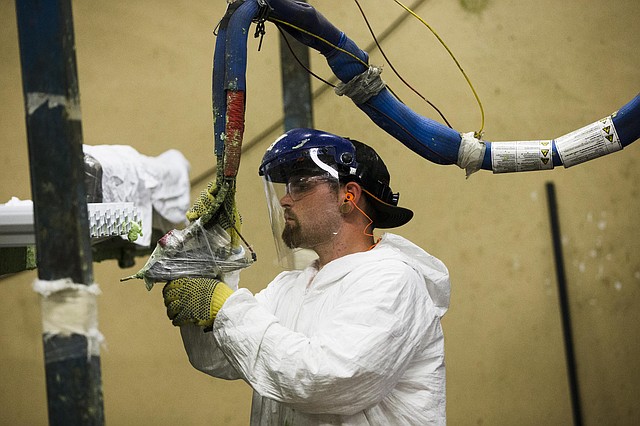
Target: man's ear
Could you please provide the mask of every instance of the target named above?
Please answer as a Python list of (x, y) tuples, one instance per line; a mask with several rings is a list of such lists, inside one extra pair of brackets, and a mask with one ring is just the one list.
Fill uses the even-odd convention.
[(344, 200), (347, 202), (352, 202), (357, 204), (362, 196), (362, 188), (358, 183), (354, 182), (349, 182), (344, 185)]

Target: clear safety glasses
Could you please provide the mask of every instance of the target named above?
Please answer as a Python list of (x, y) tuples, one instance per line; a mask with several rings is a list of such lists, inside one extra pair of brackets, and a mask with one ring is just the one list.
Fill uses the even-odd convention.
[(316, 176), (291, 176), (285, 186), (285, 195), (288, 195), (293, 201), (297, 201), (314, 192), (318, 185), (332, 183), (335, 185), (336, 179), (329, 175), (318, 175)]

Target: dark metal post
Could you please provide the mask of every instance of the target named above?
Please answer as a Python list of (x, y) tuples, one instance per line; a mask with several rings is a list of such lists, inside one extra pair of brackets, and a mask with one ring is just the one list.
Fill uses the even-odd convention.
[[(310, 77), (308, 73), (300, 64), (301, 63), (308, 68), (310, 67), (309, 54), (309, 48), (296, 40), (286, 33), (281, 33), (280, 44), (281, 68), (284, 110), (284, 123), (285, 131), (295, 128), (313, 128), (313, 122), (312, 99)], [(287, 41), (291, 49), (287, 46)], [(286, 37), (286, 41), (282, 38)]]
[[(16, 0), (16, 5), (29, 152), (32, 194), (34, 205), (38, 274), (39, 280), (48, 281), (66, 279), (76, 284), (93, 284), (93, 275), (85, 190), (80, 110), (71, 4), (71, 0)], [(51, 425), (98, 425), (104, 423), (102, 391), (99, 356), (91, 352), (87, 335), (72, 333), (50, 333), (45, 329), (43, 335), (49, 419)]]
[(575, 357), (573, 341), (571, 321), (564, 266), (560, 228), (554, 183), (548, 182), (546, 186), (552, 235), (554, 255), (559, 296), (563, 332), (565, 347), (565, 353), (570, 391), (574, 424), (576, 426), (582, 426), (582, 415)]

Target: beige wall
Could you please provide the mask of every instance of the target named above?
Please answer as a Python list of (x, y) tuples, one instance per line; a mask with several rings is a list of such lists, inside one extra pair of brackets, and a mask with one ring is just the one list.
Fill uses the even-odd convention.
[[(417, 218), (398, 231), (444, 261), (452, 271), (452, 307), (444, 319), (448, 375), (448, 416), (451, 425), (569, 425), (571, 415), (544, 183), (556, 183), (585, 424), (633, 425), (640, 420), (637, 395), (640, 390), (640, 230), (639, 219), (640, 144), (568, 170), (502, 175), (481, 171), (467, 180), (456, 166), (438, 166), (419, 158), (373, 125), (350, 101), (327, 92), (315, 99), (316, 127), (370, 142), (386, 159), (403, 204), (415, 210)], [(486, 109), (485, 139), (492, 141), (551, 139), (593, 122), (615, 111), (638, 93), (640, 78), (640, 36), (636, 30), (640, 4), (637, 0), (565, 2), (546, 0), (438, 1), (427, 1), (417, 10), (443, 37), (471, 77)], [(115, 1), (73, 2), (84, 136), (86, 144), (127, 144), (152, 157), (172, 147), (181, 150), (190, 160), (194, 177), (214, 165), (211, 139), (210, 82), (213, 29), (224, 11), (225, 1)], [(95, 278), (103, 293), (99, 300), (100, 329), (107, 341), (101, 355), (106, 420), (111, 425), (152, 424), (247, 425), (251, 391), (244, 383), (215, 380), (190, 368), (176, 330), (166, 319), (159, 287), (148, 293), (140, 282), (123, 284), (117, 279), (133, 272), (108, 261), (94, 265)], [(0, 424), (47, 424), (39, 303), (30, 285), (37, 274), (32, 272), (1, 279)], [(386, 52), (407, 80), (441, 108), (458, 131), (478, 130), (478, 108), (464, 81), (435, 39), (416, 21), (406, 21), (385, 43)], [(14, 196), (31, 199), (14, 2), (0, 3), (0, 161), (0, 203)], [(239, 180), (238, 202), (244, 216), (244, 231), (258, 252), (259, 263), (243, 273), (243, 285), (258, 292), (277, 271), (257, 167), (263, 151), (276, 135), (272, 135), (244, 154)], [(250, 141), (282, 116), (277, 31), (269, 24), (261, 53), (251, 36), (246, 141)], [(364, 47), (371, 40), (353, 2), (341, 0), (315, 1), (322, 13)], [(380, 34), (402, 10), (390, 2), (362, 2), (376, 31)], [(437, 118), (432, 110), (404, 89), (387, 66), (383, 77), (408, 104), (427, 117)], [(314, 53), (313, 68), (324, 77), (331, 75), (322, 57)], [(372, 52), (372, 63), (382, 63), (380, 53)]]

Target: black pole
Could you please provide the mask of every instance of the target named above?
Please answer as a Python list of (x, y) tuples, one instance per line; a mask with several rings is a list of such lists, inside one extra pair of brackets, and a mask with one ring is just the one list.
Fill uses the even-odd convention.
[(572, 410), (574, 425), (578, 426), (582, 426), (582, 416), (575, 355), (573, 341), (571, 321), (562, 247), (561, 236), (555, 188), (553, 183), (548, 182), (546, 186), (552, 237), (560, 306), (562, 325), (565, 347), (565, 353), (571, 398)]
[[(40, 281), (67, 280), (73, 284), (88, 285), (93, 283), (92, 262), (85, 189), (80, 110), (71, 4), (70, 0), (16, 0), (16, 6), (29, 153), (32, 196), (34, 203), (38, 275)], [(51, 425), (104, 425), (102, 389), (100, 373), (100, 358), (95, 353), (88, 336), (81, 333), (52, 332), (45, 327), (43, 337), (49, 420)]]
[(283, 95), (284, 123), (285, 131), (295, 128), (313, 128), (312, 98), (310, 76), (308, 72), (298, 63), (298, 61), (308, 68), (310, 67), (309, 55), (309, 48), (296, 40), (291, 36), (285, 32), (281, 32), (280, 44), (281, 72)]

